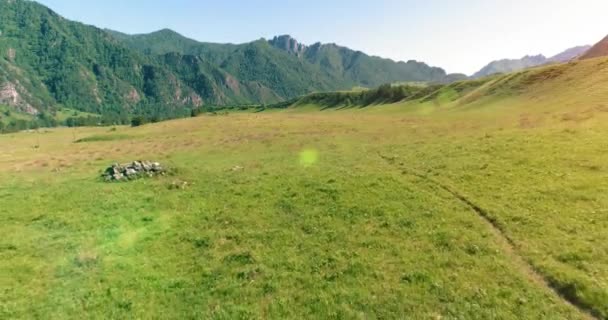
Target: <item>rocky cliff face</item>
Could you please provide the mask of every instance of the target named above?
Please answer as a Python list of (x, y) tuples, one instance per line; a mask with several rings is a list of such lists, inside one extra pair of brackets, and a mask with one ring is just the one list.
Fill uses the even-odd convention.
[(284, 35), (280, 36), (277, 36), (268, 42), (275, 47), (286, 51), (297, 56), (302, 56), (306, 50), (307, 46), (298, 42), (297, 40), (288, 35)]
[(24, 100), (18, 90), (18, 86), (10, 82), (6, 82), (0, 85), (0, 103), (13, 107), (18, 110), (33, 115), (39, 114), (39, 111)]

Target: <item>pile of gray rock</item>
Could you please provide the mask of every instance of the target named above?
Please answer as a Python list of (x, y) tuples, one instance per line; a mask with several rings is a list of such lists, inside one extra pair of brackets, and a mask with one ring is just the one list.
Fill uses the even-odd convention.
[(102, 175), (106, 182), (115, 181), (132, 180), (144, 177), (150, 177), (160, 175), (165, 175), (166, 171), (164, 167), (159, 162), (145, 161), (136, 161), (126, 164), (114, 164), (106, 169)]

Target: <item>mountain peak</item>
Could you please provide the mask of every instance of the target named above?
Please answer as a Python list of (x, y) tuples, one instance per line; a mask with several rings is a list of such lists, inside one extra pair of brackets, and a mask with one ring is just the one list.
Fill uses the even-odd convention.
[(270, 44), (275, 47), (281, 49), (297, 56), (301, 56), (307, 48), (307, 46), (298, 42), (297, 40), (289, 35), (282, 35), (278, 36), (275, 36), (272, 40), (268, 40)]
[(180, 35), (179, 33), (171, 29), (167, 28), (165, 28), (149, 33), (152, 34), (167, 34), (176, 35)]

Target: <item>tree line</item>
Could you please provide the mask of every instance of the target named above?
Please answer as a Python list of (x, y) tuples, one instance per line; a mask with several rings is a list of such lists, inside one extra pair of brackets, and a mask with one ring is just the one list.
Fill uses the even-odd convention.
[(42, 128), (49, 128), (62, 126), (71, 127), (98, 126), (123, 125), (131, 122), (129, 118), (108, 115), (104, 116), (95, 116), (91, 115), (83, 116), (73, 116), (60, 121), (55, 118), (44, 113), (41, 114), (32, 119), (12, 119), (6, 122), (0, 121), (0, 133), (11, 133), (26, 130), (36, 130)]

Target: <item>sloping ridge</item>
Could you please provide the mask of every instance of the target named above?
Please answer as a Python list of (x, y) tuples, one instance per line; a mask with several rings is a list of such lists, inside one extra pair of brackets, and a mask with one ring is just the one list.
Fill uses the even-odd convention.
[(502, 75), (495, 75), (473, 80), (458, 81), (446, 85), (418, 86), (412, 85), (390, 86), (382, 86), (376, 89), (335, 92), (320, 92), (297, 98), (284, 103), (268, 106), (270, 108), (295, 108), (308, 105), (316, 105), (322, 110), (330, 109), (357, 108), (399, 103), (404, 109), (424, 104), (432, 104), (435, 111), (460, 110), (470, 110), (500, 105), (503, 101), (515, 101), (517, 106), (524, 106), (531, 112), (572, 112), (574, 105), (580, 111), (587, 108), (589, 112), (603, 112), (608, 94), (604, 87), (608, 80), (608, 57), (591, 60), (579, 61), (542, 66)]
[(600, 57), (607, 56), (608, 56), (608, 36), (607, 36), (595, 45), (590, 49), (583, 55), (579, 58), (582, 60)]
[(525, 56), (519, 59), (505, 59), (493, 61), (472, 76), (473, 79), (496, 74), (514, 72), (547, 64), (568, 62), (579, 57), (588, 51), (592, 47), (589, 45), (583, 45), (570, 48), (551, 57), (546, 57), (543, 55)]
[[(567, 100), (570, 105), (576, 105), (582, 107), (587, 104), (603, 105), (602, 100), (608, 97), (608, 93), (604, 90), (606, 81), (608, 81), (608, 57), (603, 59), (589, 60), (576, 60), (566, 63), (541, 66), (512, 73), (485, 78), (486, 82), (479, 86), (474, 90), (467, 92), (454, 101), (454, 106), (483, 107), (488, 103), (509, 99), (520, 99), (519, 103), (533, 107), (538, 105), (541, 109), (553, 102), (552, 110), (567, 106), (562, 102)], [(467, 84), (475, 84), (467, 80)]]
[(591, 47), (591, 45), (585, 45), (583, 46), (579, 46), (568, 49), (554, 56), (547, 59), (548, 62), (557, 63), (569, 62), (570, 61), (579, 57), (587, 52)]

